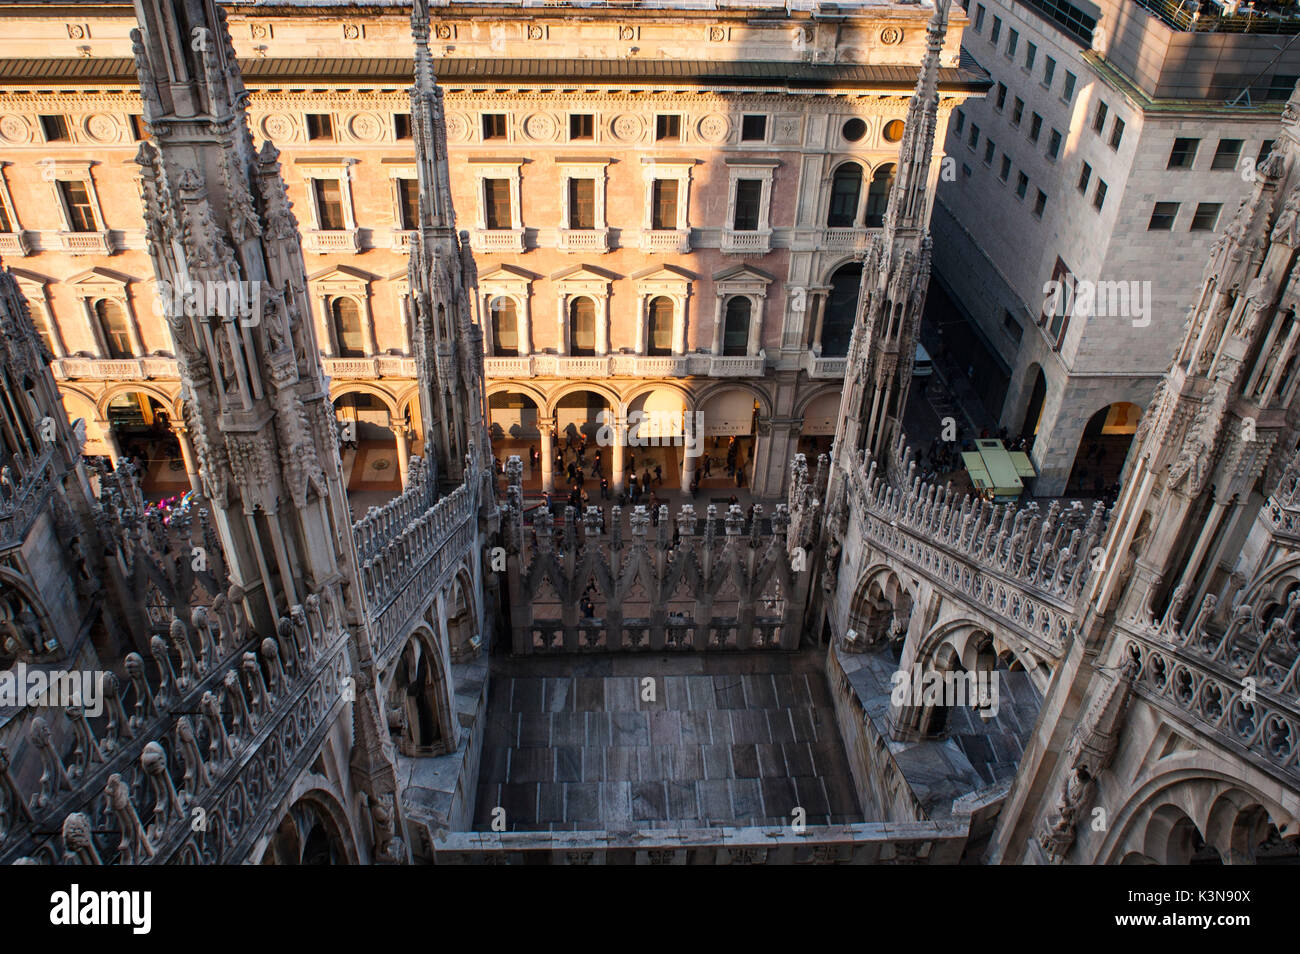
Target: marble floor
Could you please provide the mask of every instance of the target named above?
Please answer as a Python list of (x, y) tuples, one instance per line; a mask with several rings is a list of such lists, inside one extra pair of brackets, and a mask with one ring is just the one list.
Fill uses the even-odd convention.
[(791, 824), (796, 807), (805, 809), (807, 825), (861, 822), (861, 816), (822, 670), (822, 650), (794, 654), (648, 655), (494, 658), (474, 827), (488, 831), (496, 808), (504, 809), (506, 830), (614, 830)]

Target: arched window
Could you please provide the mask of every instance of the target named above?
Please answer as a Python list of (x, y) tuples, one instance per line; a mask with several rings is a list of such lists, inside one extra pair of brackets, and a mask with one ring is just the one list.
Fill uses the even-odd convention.
[(338, 357), (365, 357), (365, 349), (359, 307), (353, 299), (345, 297), (334, 298), (330, 306)]
[(596, 311), (595, 304), (590, 298), (578, 297), (570, 302), (569, 313), (571, 353), (576, 356), (595, 356)]
[(826, 309), (821, 338), (822, 356), (835, 357), (847, 355), (857, 312), (862, 269), (860, 264), (850, 263), (837, 270), (831, 278), (831, 290), (826, 302)]
[(891, 163), (879, 167), (873, 175), (868, 192), (866, 215), (866, 225), (873, 228), (882, 227), (887, 209), (889, 198), (895, 179), (895, 166)]
[(833, 178), (827, 226), (833, 228), (845, 228), (854, 227), (861, 193), (862, 181), (862, 168), (857, 163), (847, 162), (837, 167)]
[(517, 356), (519, 352), (519, 341), (517, 311), (514, 300), (504, 296), (499, 296), (491, 302), (491, 313), (494, 354), (501, 356)]
[(723, 356), (747, 356), (752, 305), (748, 297), (738, 296), (730, 299), (727, 303), (723, 339)]
[(670, 355), (672, 351), (672, 338), (674, 318), (672, 301), (666, 297), (661, 296), (653, 299), (649, 305), (647, 336), (647, 354), (652, 355)]
[(94, 308), (99, 327), (109, 358), (116, 359), (124, 359), (134, 357), (127, 325), (127, 317), (122, 307), (116, 302), (103, 298), (95, 304)]

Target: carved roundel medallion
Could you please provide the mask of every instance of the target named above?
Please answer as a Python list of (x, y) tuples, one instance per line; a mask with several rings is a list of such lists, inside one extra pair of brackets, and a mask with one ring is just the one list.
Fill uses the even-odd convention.
[(463, 115), (451, 113), (445, 116), (444, 124), (447, 138), (453, 141), (464, 141), (468, 139), (470, 127), (469, 123)]
[(7, 142), (17, 144), (29, 142), (31, 138), (31, 129), (27, 122), (22, 117), (14, 115), (7, 115), (0, 118), (0, 138)]
[(903, 32), (901, 28), (893, 26), (883, 28), (880, 35), (881, 42), (886, 45), (895, 45), (901, 42), (903, 38)]
[(702, 140), (712, 143), (720, 142), (726, 139), (730, 130), (730, 124), (727, 118), (720, 114), (710, 114), (702, 119), (697, 127)]
[(120, 137), (121, 131), (118, 125), (111, 116), (104, 114), (95, 114), (88, 117), (83, 124), (88, 136), (97, 142), (104, 143), (116, 142)]
[(531, 114), (525, 121), (524, 126), (525, 134), (534, 141), (547, 142), (555, 138), (559, 127), (555, 118), (548, 114), (542, 113)]
[(641, 118), (633, 114), (624, 114), (619, 116), (613, 121), (612, 130), (615, 137), (621, 141), (626, 142), (634, 141), (640, 138), (643, 127)]
[(273, 142), (287, 142), (294, 140), (296, 129), (291, 118), (283, 114), (270, 114), (263, 120), (262, 127), (265, 134)]
[(372, 113), (360, 113), (349, 119), (349, 127), (354, 137), (362, 142), (377, 142), (383, 135), (384, 125), (378, 116)]

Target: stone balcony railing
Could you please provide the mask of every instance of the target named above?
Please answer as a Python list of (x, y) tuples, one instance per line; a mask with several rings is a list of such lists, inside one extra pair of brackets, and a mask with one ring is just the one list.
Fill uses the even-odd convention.
[(715, 377), (754, 377), (763, 375), (765, 363), (765, 357), (762, 352), (756, 356), (691, 355), (689, 368), (691, 374), (705, 374)]
[(56, 238), (56, 246), (57, 250), (76, 255), (111, 255), (115, 252), (110, 231), (104, 230), (93, 232), (58, 232)]
[(822, 230), (819, 243), (821, 248), (830, 252), (865, 252), (873, 236), (880, 233), (881, 229), (868, 229), (864, 227), (855, 228), (826, 228)]
[(1070, 621), (1091, 568), (1089, 556), (1102, 538), (1106, 514), (1099, 501), (1089, 514), (1080, 507), (1064, 511), (1054, 500), (1044, 517), (1033, 502), (1025, 507), (995, 505), (972, 495), (955, 495), (950, 488), (922, 483), (911, 465), (903, 487), (891, 487), (877, 472), (876, 464), (860, 459), (846, 470), (850, 507), (856, 510), (865, 539), (949, 590), (954, 590), (1051, 656), (1059, 656), (1068, 644)]
[(759, 255), (767, 254), (771, 249), (771, 242), (772, 230), (750, 231), (739, 231), (728, 229), (723, 231), (720, 245), (721, 251), (728, 254)]
[(0, 255), (11, 256), (25, 256), (30, 255), (33, 247), (29, 235), (25, 230), (15, 232), (0, 232)]
[(607, 253), (610, 249), (609, 234), (610, 230), (606, 228), (598, 229), (575, 229), (561, 228), (558, 232), (558, 246), (560, 250), (571, 252), (599, 254)]
[(51, 364), (55, 378), (62, 379), (142, 380), (149, 379), (175, 379), (180, 377), (176, 359), (164, 356), (147, 356), (138, 358), (114, 359), (67, 357), (57, 359)]
[(36, 460), (14, 459), (5, 468), (9, 482), (9, 486), (0, 486), (0, 551), (21, 544), (32, 523), (45, 506), (56, 485), (53, 451), (47, 448)]
[(516, 252), (524, 252), (524, 229), (501, 229), (497, 230), (475, 229), (472, 233), (472, 239), (471, 243), (473, 251), (489, 253)]
[(303, 233), (303, 247), (305, 251), (321, 254), (334, 253), (356, 253), (362, 250), (359, 228), (336, 230), (308, 230)]
[(102, 680), (103, 712), (94, 716), (84, 707), (28, 709), (7, 725), (6, 742), (0, 746), (0, 863), (97, 864), (233, 863), (242, 861), (319, 747), (320, 737), (347, 701), (351, 670), (347, 631), (341, 626), (331, 597), (312, 596), (280, 621), (274, 638), (251, 636), (239, 602), (228, 613), (195, 609), (192, 627), (175, 620), (168, 639), (153, 637), (150, 663), (134, 652), (126, 657), (124, 681), (111, 673), (88, 674)]
[(396, 355), (380, 355), (375, 357), (358, 358), (322, 357), (322, 363), (325, 373), (334, 380), (369, 379), (384, 377), (399, 377), (414, 378), (416, 374), (415, 358)]
[(846, 375), (848, 361), (847, 357), (824, 357), (807, 351), (804, 356), (804, 370), (811, 379), (841, 379)]
[(675, 230), (657, 230), (643, 229), (640, 234), (640, 246), (643, 251), (651, 253), (686, 253), (690, 251), (691, 246), (689, 229)]

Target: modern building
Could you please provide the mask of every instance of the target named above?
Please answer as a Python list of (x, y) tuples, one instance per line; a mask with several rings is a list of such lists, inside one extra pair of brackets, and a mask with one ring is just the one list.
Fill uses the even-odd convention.
[[(879, 231), (896, 171), (905, 109), (916, 79), (930, 9), (907, 3), (674, 4), (522, 6), (457, 2), (434, 7), (432, 50), (445, 101), (453, 196), (478, 264), (478, 295), (495, 455), (522, 454), (526, 493), (564, 483), (547, 439), (660, 415), (653, 435), (668, 445), (699, 421), (708, 450), (736, 441), (744, 484), (760, 496), (782, 494), (789, 455), (829, 449), (867, 240)], [(147, 459), (147, 490), (184, 489), (195, 469), (179, 414), (180, 382), (147, 264), (134, 156), (143, 131), (130, 42), (131, 6), (5, 5), (0, 49), (1, 249), (48, 339), (68, 413), (87, 422), (88, 452)], [(344, 471), (350, 489), (381, 499), (401, 488), (410, 455), (424, 452), (406, 297), (417, 188), (409, 110), (406, 11), (359, 4), (232, 4), (227, 19), (247, 84), (252, 128), (281, 148), (289, 194), (302, 220), (310, 286), (332, 399), (349, 428)], [(964, 18), (955, 15), (940, 73), (939, 137), (952, 109), (988, 83), (957, 60)], [(660, 463), (668, 486), (690, 485), (694, 460), (667, 446), (644, 449), (637, 465)], [(704, 486), (731, 482), (719, 466)], [(606, 461), (615, 490), (625, 475)]]
[[(1167, 367), (1193, 305), (1204, 261), (1252, 186), (1254, 171), (1273, 145), (1279, 115), (1300, 74), (1300, 50), (1286, 42), (1300, 29), (1300, 20), (1262, 14), (1229, 16), (1211, 2), (1197, 13), (1165, 0), (970, 0), (962, 51), (992, 77), (988, 96), (963, 105), (949, 125), (946, 151), (961, 167), (955, 181), (941, 183), (933, 217), (936, 277), (966, 320), (944, 324), (945, 347), (969, 374), (988, 411), (1014, 435), (1030, 437), (1039, 495), (1111, 488), (1153, 388)], [(1051, 281), (1064, 291), (1051, 297)]]

